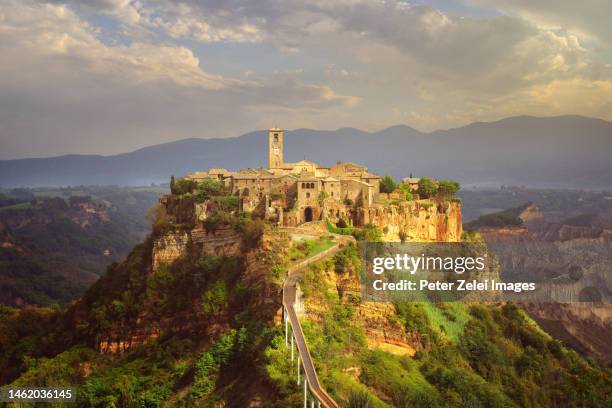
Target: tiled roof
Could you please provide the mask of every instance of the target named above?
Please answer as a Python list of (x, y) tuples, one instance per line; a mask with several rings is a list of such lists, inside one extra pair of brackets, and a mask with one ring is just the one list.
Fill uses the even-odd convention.
[(341, 179), (341, 182), (350, 182), (357, 183), (371, 187), (372, 187), (372, 185), (366, 182), (360, 180), (352, 179), (346, 178), (348, 179)]
[(212, 168), (208, 170), (208, 174), (213, 175), (224, 174), (229, 173), (227, 172), (229, 171), (224, 168)]
[(323, 181), (328, 182), (339, 182), (339, 180), (333, 177), (329, 176), (325, 178), (324, 177)]
[(239, 173), (241, 172), (237, 173), (232, 177), (235, 179), (257, 179), (258, 177), (258, 175), (257, 174), (249, 173)]
[(360, 168), (364, 169), (367, 167), (365, 166), (351, 162), (337, 162), (333, 167), (347, 166)]
[(207, 172), (203, 171), (196, 171), (196, 172), (186, 175), (185, 178), (195, 179), (208, 178), (209, 176), (209, 174)]

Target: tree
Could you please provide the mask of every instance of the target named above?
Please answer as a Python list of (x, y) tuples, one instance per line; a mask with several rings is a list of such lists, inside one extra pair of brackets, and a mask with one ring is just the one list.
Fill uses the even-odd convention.
[(177, 181), (175, 181), (173, 194), (180, 195), (186, 194), (188, 193), (192, 193), (197, 186), (197, 184), (195, 181), (182, 178)]
[(171, 176), (170, 185), (170, 190), (172, 194), (175, 194), (175, 176), (173, 175)]
[(205, 179), (197, 183), (193, 186), (193, 191), (196, 195), (199, 201), (205, 201), (214, 196), (223, 196), (228, 193), (221, 182), (216, 180), (209, 179)]
[(436, 184), (432, 179), (428, 178), (421, 178), (418, 183), (418, 191), (419, 195), (425, 198), (431, 197), (431, 196), (437, 192), (437, 188)]
[(454, 194), (459, 191), (460, 187), (460, 185), (457, 181), (449, 180), (443, 180), (439, 182), (438, 189), (438, 194), (443, 197), (450, 197)]
[(204, 292), (201, 297), (201, 309), (204, 314), (208, 316), (214, 315), (220, 311), (223, 307), (227, 306), (228, 298), (228, 292), (226, 283), (222, 280), (218, 280), (218, 281), (214, 283), (212, 287)]
[(401, 182), (397, 187), (399, 190), (403, 192), (406, 200), (408, 201), (412, 200), (413, 197), (412, 194), (410, 187), (411, 186), (407, 183)]
[(397, 186), (397, 182), (396, 181), (393, 177), (389, 175), (385, 175), (382, 179), (380, 183), (380, 192), (385, 193), (391, 193), (395, 190)]
[(318, 197), (318, 202), (321, 207), (322, 207), (325, 201), (328, 197), (328, 193), (325, 191), (320, 191)]

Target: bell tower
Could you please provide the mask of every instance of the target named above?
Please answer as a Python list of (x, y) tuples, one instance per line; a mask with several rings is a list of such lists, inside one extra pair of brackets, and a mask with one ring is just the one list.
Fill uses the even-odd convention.
[(283, 130), (279, 128), (271, 128), (268, 133), (269, 141), (269, 168), (272, 169), (281, 167), (283, 164)]

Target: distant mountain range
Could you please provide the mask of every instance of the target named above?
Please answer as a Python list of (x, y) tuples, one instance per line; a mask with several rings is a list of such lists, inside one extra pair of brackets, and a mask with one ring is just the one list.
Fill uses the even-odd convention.
[[(466, 185), (521, 185), (535, 187), (596, 189), (601, 188), (612, 188), (612, 122), (577, 116), (564, 116), (541, 118), (526, 116), (516, 116), (489, 123), (475, 123), (459, 128), (423, 133), (403, 125), (390, 127), (373, 134), (353, 128), (343, 128), (333, 131), (302, 129), (285, 132), (285, 161), (296, 161), (304, 158), (330, 166), (337, 161), (351, 161), (364, 164), (377, 174), (390, 174), (398, 178), (410, 175), (455, 179)], [(234, 169), (267, 166), (267, 139), (265, 131), (256, 131), (234, 138), (204, 139), (191, 138), (143, 148), (132, 152), (112, 156), (90, 155), (69, 155), (47, 158), (7, 160), (0, 161), (0, 187), (88, 185), (139, 185), (169, 181), (170, 175), (180, 176), (190, 172), (215, 167)]]

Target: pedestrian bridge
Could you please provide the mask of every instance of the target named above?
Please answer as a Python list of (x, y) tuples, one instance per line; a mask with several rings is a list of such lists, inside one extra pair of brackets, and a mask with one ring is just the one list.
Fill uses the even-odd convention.
[[(339, 408), (339, 404), (327, 393), (319, 382), (311, 355), (294, 307), (296, 302), (296, 287), (302, 273), (309, 265), (330, 257), (342, 249), (348, 243), (354, 241), (353, 237), (341, 236), (335, 236), (337, 242), (334, 246), (312, 257), (308, 258), (289, 267), (283, 287), (283, 319), (285, 331), (285, 347), (291, 347), (291, 359), (296, 362), (297, 367), (296, 372), (298, 386), (302, 386), (304, 391), (304, 408), (307, 408), (310, 401), (310, 407)], [(294, 356), (294, 348), (297, 348), (297, 356)], [(300, 234), (297, 227), (293, 233)]]

